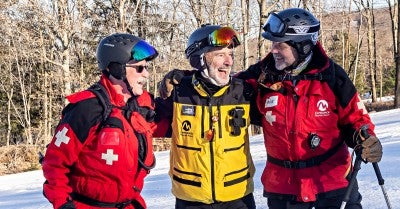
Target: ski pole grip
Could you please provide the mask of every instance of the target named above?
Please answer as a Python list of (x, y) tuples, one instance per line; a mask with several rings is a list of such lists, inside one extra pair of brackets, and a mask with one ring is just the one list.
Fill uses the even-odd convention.
[(369, 126), (368, 125), (364, 125), (360, 128), (361, 130), (361, 136), (365, 138), (366, 139), (368, 139), (370, 136), (367, 130)]

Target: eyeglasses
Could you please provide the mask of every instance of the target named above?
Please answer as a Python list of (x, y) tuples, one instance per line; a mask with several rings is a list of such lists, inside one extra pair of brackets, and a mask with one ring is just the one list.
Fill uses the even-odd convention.
[(131, 55), (132, 57), (135, 61), (150, 60), (154, 58), (158, 55), (158, 53), (153, 46), (142, 40), (139, 41), (139, 42), (135, 44), (131, 51)]
[(126, 65), (126, 67), (130, 67), (135, 68), (137, 73), (141, 73), (145, 70), (143, 69), (148, 69), (148, 66), (146, 65)]
[(220, 46), (227, 46), (231, 45), (236, 46), (240, 45), (240, 42), (239, 37), (235, 30), (229, 27), (222, 27), (210, 33), (208, 37), (194, 43), (185, 50), (185, 53), (188, 58), (194, 52), (207, 46), (219, 47)]
[(270, 13), (265, 24), (262, 26), (263, 30), (269, 33), (273, 36), (278, 37), (283, 37), (287, 34), (309, 34), (313, 33), (318, 32), (320, 28), (320, 24), (312, 25), (292, 26), (288, 26), (287, 22), (282, 19), (281, 17), (274, 13)]

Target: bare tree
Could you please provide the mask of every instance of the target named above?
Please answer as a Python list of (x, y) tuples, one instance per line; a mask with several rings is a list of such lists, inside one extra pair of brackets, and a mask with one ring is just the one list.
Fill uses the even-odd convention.
[(261, 34), (263, 31), (261, 27), (264, 25), (267, 19), (269, 13), (278, 5), (279, 1), (280, 0), (275, 0), (271, 2), (270, 2), (266, 0), (257, 0), (259, 6), (259, 10), (260, 12), (259, 17), (260, 33), (258, 37), (258, 59), (262, 59), (266, 54), (267, 52), (267, 48), (265, 44), (264, 39), (261, 35)]
[(242, 13), (243, 25), (243, 48), (243, 58), (244, 64), (243, 62), (244, 69), (247, 69), (249, 66), (249, 58), (248, 43), (249, 25), (249, 2), (245, 0), (241, 0)]
[(387, 0), (387, 1), (389, 8), (389, 12), (391, 21), (393, 48), (394, 48), (393, 53), (394, 60), (395, 64), (395, 87), (394, 91), (395, 95), (394, 96), (394, 107), (396, 108), (400, 108), (400, 50), (399, 52), (400, 44), (400, 11), (400, 5), (398, 0), (395, 0), (395, 2), (394, 6), (391, 5), (391, 1)]
[(358, 6), (361, 14), (367, 21), (367, 41), (368, 57), (367, 61), (368, 63), (368, 67), (369, 79), (367, 80), (369, 83), (370, 89), (372, 93), (372, 102), (375, 102), (377, 98), (376, 83), (376, 70), (377, 66), (376, 57), (376, 53), (375, 30), (375, 24), (374, 15), (373, 0), (368, 0), (364, 1), (355, 1), (356, 6)]
[(360, 20), (357, 25), (358, 26), (357, 33), (357, 43), (355, 61), (354, 68), (353, 83), (356, 84), (357, 72), (359, 68), (358, 69), (359, 60), (361, 49), (362, 42), (364, 35), (365, 34), (361, 34), (361, 28), (363, 24), (362, 23), (363, 18), (361, 16)]
[(377, 100), (376, 79), (377, 60), (376, 62), (376, 45), (375, 36), (376, 38), (375, 31), (375, 20), (374, 13), (373, 0), (367, 0), (366, 2), (366, 6), (363, 8), (366, 8), (366, 16), (368, 23), (368, 48), (369, 60), (370, 78), (370, 82), (372, 94), (372, 102), (376, 102)]
[(2, 67), (4, 69), (8, 69), (7, 73), (2, 77), (4, 78), (0, 80), (0, 85), (1, 91), (2, 91), (6, 94), (7, 100), (7, 122), (6, 137), (5, 135), (6, 143), (5, 141), (6, 146), (10, 146), (11, 136), (12, 126), (11, 122), (12, 104), (12, 100), (14, 93), (14, 88), (12, 88), (14, 81), (13, 82), (14, 79), (12, 75), (12, 67), (11, 67), (9, 62), (7, 63), (3, 62)]

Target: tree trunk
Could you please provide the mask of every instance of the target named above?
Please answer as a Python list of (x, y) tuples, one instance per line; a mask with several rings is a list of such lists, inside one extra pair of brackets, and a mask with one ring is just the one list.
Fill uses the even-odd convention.
[(248, 46), (248, 42), (247, 38), (249, 30), (249, 9), (248, 1), (246, 0), (241, 0), (242, 13), (243, 27), (243, 42), (242, 40), (243, 48), (243, 63), (244, 69), (247, 69), (249, 67)]
[(375, 29), (374, 22), (373, 11), (373, 7), (371, 6), (369, 1), (367, 1), (367, 5), (364, 8), (366, 12), (365, 16), (366, 16), (368, 23), (367, 22), (368, 30), (368, 57), (369, 81), (371, 89), (372, 95), (372, 102), (376, 102), (377, 101), (376, 80), (376, 75), (375, 77), (376, 71), (376, 57), (375, 52), (376, 54), (374, 35), (374, 27)]
[(258, 40), (257, 44), (258, 50), (258, 55), (257, 60), (261, 60), (266, 54), (266, 48), (264, 44), (264, 39), (261, 34), (262, 34), (263, 30), (262, 27), (265, 23), (268, 16), (267, 5), (267, 0), (258, 0), (259, 9), (260, 15), (259, 13), (260, 19), (259, 17), (260, 32), (258, 35)]
[(396, 108), (400, 108), (400, 53), (398, 49), (400, 48), (400, 8), (400, 4), (397, 0), (397, 40), (396, 38), (397, 43), (395, 43), (396, 49), (394, 57), (395, 61), (396, 76), (395, 81), (395, 94), (394, 107)]
[(356, 85), (357, 77), (358, 66), (360, 53), (361, 53), (361, 47), (363, 35), (361, 35), (361, 30), (363, 19), (361, 16), (360, 21), (358, 24), (358, 28), (357, 35), (358, 36), (357, 41), (357, 45), (356, 54), (355, 63), (354, 72), (353, 81), (354, 85)]

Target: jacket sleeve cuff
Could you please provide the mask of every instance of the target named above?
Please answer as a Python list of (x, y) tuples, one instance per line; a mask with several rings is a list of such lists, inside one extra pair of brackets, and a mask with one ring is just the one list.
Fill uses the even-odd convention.
[(67, 202), (67, 199), (57, 199), (52, 202), (53, 206), (54, 209), (58, 209), (64, 204)]

